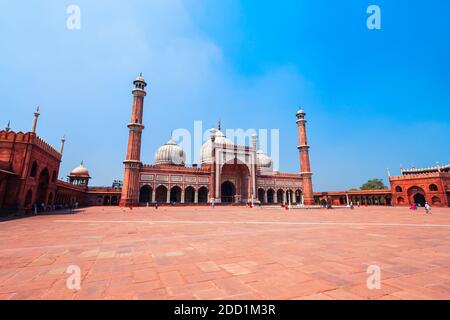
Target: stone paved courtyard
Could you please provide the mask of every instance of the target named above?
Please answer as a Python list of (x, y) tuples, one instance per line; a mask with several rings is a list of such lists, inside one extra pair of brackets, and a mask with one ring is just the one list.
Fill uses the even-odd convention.
[[(202, 207), (136, 208), (132, 210), (115, 207), (92, 207), (71, 215), (66, 214), (38, 216), (0, 222), (0, 299), (450, 299), (450, 209), (433, 208), (433, 215), (425, 215), (423, 211), (413, 212), (406, 208), (389, 208), (381, 207), (323, 210), (283, 210), (279, 208)], [(69, 290), (66, 285), (67, 269), (71, 265), (78, 265), (81, 271), (81, 290)], [(369, 290), (366, 284), (369, 264), (381, 267), (381, 289)]]

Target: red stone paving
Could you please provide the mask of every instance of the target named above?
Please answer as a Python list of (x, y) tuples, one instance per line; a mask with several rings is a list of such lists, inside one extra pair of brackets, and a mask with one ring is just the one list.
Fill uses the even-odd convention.
[[(406, 208), (381, 207), (323, 210), (283, 210), (279, 208), (207, 207), (172, 207), (123, 209), (116, 207), (92, 207), (71, 215), (66, 214), (38, 216), (0, 222), (0, 299), (450, 299), (450, 208), (433, 208), (433, 215), (425, 215), (421, 210), (413, 212)], [(70, 275), (66, 271), (70, 265), (79, 265), (81, 273), (81, 290), (67, 289), (66, 281)], [(368, 289), (366, 284), (369, 275), (366, 271), (371, 264), (381, 267), (381, 289)]]

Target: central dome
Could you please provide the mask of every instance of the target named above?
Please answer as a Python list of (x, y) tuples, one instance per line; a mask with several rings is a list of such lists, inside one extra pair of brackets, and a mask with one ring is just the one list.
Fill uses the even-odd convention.
[(155, 165), (172, 165), (185, 166), (185, 153), (181, 147), (173, 141), (172, 137), (166, 144), (162, 146), (156, 151), (155, 156)]
[[(208, 164), (212, 163), (212, 159), (211, 155), (212, 151), (212, 143), (210, 138), (208, 138), (208, 139), (202, 146), (200, 154), (200, 161), (202, 165), (204, 164)], [(233, 145), (233, 142), (224, 135), (220, 130), (217, 130), (215, 134), (215, 143), (218, 144)]]
[(261, 169), (272, 170), (273, 168), (273, 162), (271, 158), (261, 150), (258, 150), (257, 153), (257, 168)]

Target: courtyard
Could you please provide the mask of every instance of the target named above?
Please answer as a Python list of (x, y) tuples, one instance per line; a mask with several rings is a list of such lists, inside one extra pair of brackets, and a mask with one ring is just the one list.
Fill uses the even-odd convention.
[[(217, 207), (213, 209), (209, 207), (174, 207), (146, 208), (92, 207), (78, 210), (75, 214), (62, 214), (41, 215), (0, 222), (0, 299), (450, 299), (450, 208), (433, 208), (431, 215), (425, 215), (423, 209), (415, 211), (399, 207), (373, 207), (304, 210), (300, 209), (286, 211), (276, 207), (269, 208)], [(379, 266), (381, 280), (379, 289), (368, 289), (368, 266)], [(67, 280), (74, 265), (80, 269), (80, 290), (67, 288)]]

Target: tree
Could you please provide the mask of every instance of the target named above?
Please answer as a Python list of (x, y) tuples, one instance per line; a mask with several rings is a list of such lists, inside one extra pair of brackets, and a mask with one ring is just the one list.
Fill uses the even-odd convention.
[(371, 179), (369, 180), (361, 186), (361, 190), (372, 190), (387, 189), (387, 188), (384, 184), (383, 180), (381, 179)]

